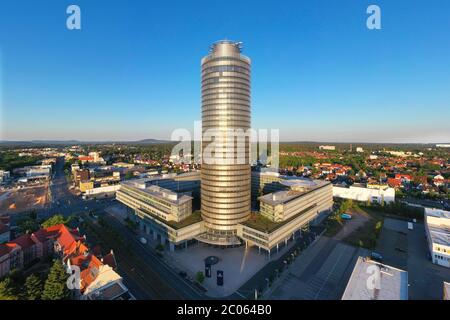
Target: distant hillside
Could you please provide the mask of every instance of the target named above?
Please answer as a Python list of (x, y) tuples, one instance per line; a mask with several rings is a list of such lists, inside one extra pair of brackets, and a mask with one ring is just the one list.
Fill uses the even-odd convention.
[(72, 145), (93, 144), (137, 144), (141, 145), (148, 144), (158, 144), (173, 143), (173, 141), (166, 140), (150, 139), (142, 139), (144, 140), (132, 141), (92, 141), (70, 140), (38, 140), (20, 141), (4, 140), (0, 140), (0, 145), (3, 146), (44, 146), (42, 145), (49, 146), (53, 145), (62, 146)]
[(148, 139), (145, 139), (134, 142), (129, 142), (127, 143), (134, 144), (159, 144), (170, 143), (174, 143), (175, 141), (166, 140)]

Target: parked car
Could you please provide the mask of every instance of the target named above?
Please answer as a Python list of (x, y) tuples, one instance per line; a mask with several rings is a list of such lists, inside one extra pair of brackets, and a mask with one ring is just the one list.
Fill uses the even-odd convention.
[(351, 220), (352, 218), (353, 217), (349, 214), (346, 213), (342, 214), (341, 213), (341, 218), (345, 220)]
[(376, 252), (371, 252), (370, 257), (371, 259), (375, 261), (382, 262), (383, 258), (383, 257), (380, 253)]
[(147, 245), (147, 239), (143, 237), (141, 237), (140, 240), (141, 243), (145, 245), (146, 243)]

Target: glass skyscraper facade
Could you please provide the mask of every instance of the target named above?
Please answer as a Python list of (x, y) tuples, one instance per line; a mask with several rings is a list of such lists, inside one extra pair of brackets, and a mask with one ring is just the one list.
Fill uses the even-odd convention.
[[(238, 131), (247, 132), (251, 125), (250, 67), (251, 63), (249, 58), (241, 54), (241, 43), (225, 40), (214, 43), (209, 54), (201, 60), (202, 78), (202, 159), (201, 182), (201, 209), (206, 231), (203, 237), (206, 242), (216, 244), (230, 245), (235, 244), (239, 241), (236, 235), (238, 223), (248, 220), (250, 214), (251, 196), (251, 177), (249, 155), (250, 145), (248, 135), (240, 141), (228, 133)], [(213, 140), (215, 144), (215, 155), (221, 154), (233, 163), (222, 163), (218, 161), (207, 161), (208, 146)]]

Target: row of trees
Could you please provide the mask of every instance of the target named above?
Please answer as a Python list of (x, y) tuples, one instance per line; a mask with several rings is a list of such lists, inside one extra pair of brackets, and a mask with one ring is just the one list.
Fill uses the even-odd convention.
[(44, 221), (38, 219), (35, 211), (32, 211), (30, 214), (17, 221), (17, 225), (19, 233), (31, 233), (36, 231), (42, 227), (45, 228), (60, 224), (67, 224), (71, 222), (73, 218), (72, 216), (66, 218), (60, 214), (57, 214)]
[(42, 157), (34, 156), (24, 156), (20, 157), (19, 158), (18, 153), (14, 152), (6, 151), (8, 152), (4, 152), (0, 153), (0, 169), (8, 171), (12, 171), (13, 169), (22, 167), (30, 165), (34, 165), (38, 163), (39, 160), (42, 160)]
[(71, 293), (66, 284), (68, 276), (60, 260), (55, 260), (50, 270), (46, 279), (43, 279), (42, 275), (38, 274), (31, 274), (25, 278), (24, 274), (20, 271), (16, 270), (12, 271), (4, 280), (0, 281), (0, 300), (65, 300), (71, 298)]

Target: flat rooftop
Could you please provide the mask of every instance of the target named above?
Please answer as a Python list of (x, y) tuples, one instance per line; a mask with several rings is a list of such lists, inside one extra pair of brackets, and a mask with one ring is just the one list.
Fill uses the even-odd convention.
[(144, 188), (139, 187), (140, 183), (144, 184), (146, 182), (138, 182), (136, 180), (141, 180), (143, 179), (136, 179), (123, 182), (121, 184), (135, 189), (139, 192), (145, 193), (153, 197), (167, 201), (175, 205), (180, 205), (184, 203), (193, 199), (191, 196), (185, 195), (181, 195), (178, 193), (160, 187), (155, 185), (151, 185)]
[(431, 241), (434, 243), (446, 246), (450, 246), (450, 228), (443, 226), (428, 225), (427, 228), (428, 226), (429, 233), (431, 237)]
[(438, 224), (434, 223), (435, 219), (432, 223), (428, 222), (426, 226), (429, 232), (432, 242), (437, 244), (446, 246), (450, 246), (450, 212), (445, 210), (430, 208), (425, 208), (425, 215), (431, 217), (440, 219), (438, 221), (443, 223)]
[(248, 220), (241, 223), (244, 226), (266, 233), (271, 233), (294, 220), (298, 217), (302, 215), (306, 212), (314, 208), (316, 204), (310, 206), (299, 212), (290, 218), (280, 222), (275, 222), (262, 215), (259, 213), (252, 212)]
[[(408, 274), (406, 271), (382, 264), (360, 256), (357, 261), (350, 278), (342, 298), (342, 300), (408, 300)], [(369, 288), (368, 283), (373, 283), (369, 277), (373, 277), (377, 274), (377, 270), (379, 270), (380, 279), (379, 282), (379, 288)], [(373, 267), (378, 268), (373, 271), (372, 270)]]
[(190, 215), (186, 218), (179, 222), (172, 220), (165, 220), (148, 211), (145, 209), (141, 208), (139, 210), (145, 213), (156, 220), (176, 230), (178, 230), (200, 222), (202, 222), (201, 212), (199, 211), (195, 211)]
[(272, 205), (283, 204), (293, 200), (320, 188), (331, 184), (330, 182), (321, 180), (311, 180), (295, 179), (290, 180), (282, 181), (282, 184), (295, 189), (296, 190), (284, 190), (271, 193), (259, 197), (259, 201)]
[(450, 219), (450, 211), (441, 210), (441, 209), (430, 208), (426, 207), (425, 210), (425, 214), (429, 216), (435, 217), (437, 218)]
[(180, 180), (198, 177), (200, 178), (200, 171), (190, 171), (192, 172), (188, 172), (179, 174), (172, 173), (166, 174), (159, 174), (153, 175), (150, 177), (133, 179), (125, 181), (122, 182), (122, 184), (133, 187), (141, 188), (143, 185), (147, 185), (154, 181), (162, 180), (167, 179)]

